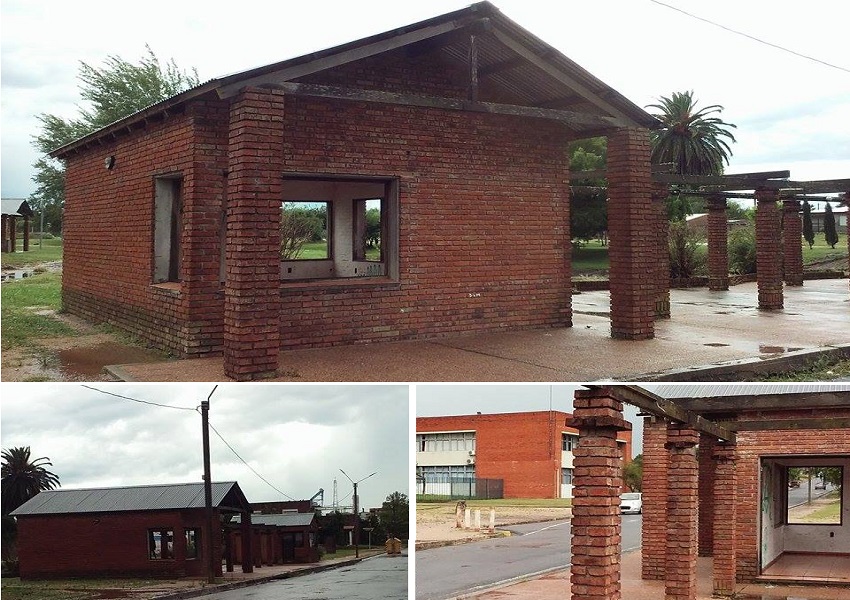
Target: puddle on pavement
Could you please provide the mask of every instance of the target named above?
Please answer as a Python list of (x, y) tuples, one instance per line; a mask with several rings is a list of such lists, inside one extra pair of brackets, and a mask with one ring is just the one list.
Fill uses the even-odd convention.
[(769, 353), (773, 354), (798, 351), (804, 349), (801, 347), (787, 347), (768, 345), (759, 345), (759, 352), (764, 353)]
[(59, 369), (66, 378), (73, 380), (95, 377), (102, 374), (103, 368), (107, 365), (134, 363), (147, 363), (160, 361), (164, 358), (155, 351), (142, 348), (134, 347), (112, 342), (109, 342), (90, 347), (75, 348), (59, 351), (57, 357), (59, 364)]
[(726, 347), (730, 346), (730, 344), (724, 343), (705, 343), (702, 345), (712, 347)]

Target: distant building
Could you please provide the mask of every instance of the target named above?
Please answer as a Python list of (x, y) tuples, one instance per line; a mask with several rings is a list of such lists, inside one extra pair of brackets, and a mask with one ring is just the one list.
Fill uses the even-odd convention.
[[(814, 233), (820, 233), (824, 231), (825, 214), (826, 212), (825, 203), (813, 203), (811, 213), (813, 229)], [(848, 215), (848, 207), (837, 203), (830, 203), (836, 224), (836, 230), (840, 233), (846, 231)]]
[[(564, 425), (570, 414), (559, 411), (529, 412), (432, 417), (420, 417), (416, 419), (416, 465), (419, 478), (416, 493), (458, 496), (475, 494), (465, 493), (473, 479), (490, 479), (503, 480), (503, 497), (508, 498), (572, 498), (573, 451), (578, 441), (578, 431)], [(627, 462), (631, 459), (632, 445), (631, 432), (620, 432), (618, 439), (623, 458)]]

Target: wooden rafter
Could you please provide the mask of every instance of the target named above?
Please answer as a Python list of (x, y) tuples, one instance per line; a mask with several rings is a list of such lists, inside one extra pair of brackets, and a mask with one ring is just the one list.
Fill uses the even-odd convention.
[(787, 430), (821, 430), (850, 428), (850, 418), (827, 417), (825, 418), (767, 419), (728, 421), (719, 422), (718, 424), (732, 431), (764, 431)]
[(802, 407), (809, 409), (824, 409), (841, 408), (850, 409), (850, 391), (834, 391), (828, 392), (820, 391), (798, 393), (749, 395), (689, 398), (676, 399), (677, 404), (687, 410), (702, 414), (715, 412), (720, 413), (731, 413), (745, 411), (798, 409)]

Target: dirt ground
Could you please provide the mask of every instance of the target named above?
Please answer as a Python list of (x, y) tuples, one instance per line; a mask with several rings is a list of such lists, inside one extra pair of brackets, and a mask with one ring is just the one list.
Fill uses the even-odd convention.
[[(481, 521), (485, 531), (470, 531), (455, 527), (455, 503), (416, 503), (416, 543), (441, 541), (445, 542), (484, 538), (490, 536), (486, 529), (489, 522), (490, 506), (469, 501), (467, 508), (481, 510)], [(513, 524), (558, 520), (570, 518), (572, 514), (570, 507), (555, 507), (513, 506), (495, 506), (495, 517), (496, 529)]]

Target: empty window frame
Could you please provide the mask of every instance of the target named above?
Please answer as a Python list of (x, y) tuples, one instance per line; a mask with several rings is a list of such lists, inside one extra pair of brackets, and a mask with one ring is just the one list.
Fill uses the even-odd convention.
[(181, 278), (182, 197), (182, 178), (178, 176), (155, 177), (154, 184), (154, 268), (153, 283), (172, 282), (179, 282)]
[(449, 482), (453, 480), (469, 480), (475, 478), (475, 464), (467, 464), (465, 465), (427, 466), (423, 466), (419, 467), (421, 476), (424, 481), (437, 483), (442, 482)]
[(327, 260), (332, 258), (330, 227), (331, 219), (331, 202), (302, 201), (300, 202), (283, 202), (281, 206), (280, 247), (280, 256), (282, 261), (303, 260)]
[(578, 445), (579, 437), (576, 435), (564, 433), (562, 435), (562, 451), (567, 451), (572, 452)]
[(450, 432), (447, 433), (417, 434), (417, 452), (462, 451), (475, 452), (475, 432)]
[(820, 467), (791, 467), (787, 469), (786, 507), (787, 511), (786, 524), (791, 525), (842, 525), (843, 493), (842, 485), (844, 474), (843, 466), (822, 466)]
[[(281, 255), (281, 278), (287, 281), (327, 279), (385, 277), (398, 281), (398, 180), (387, 178), (354, 178), (298, 176), (284, 176), (283, 211), (318, 204), (325, 206), (327, 249), (324, 255), (308, 255), (305, 251), (295, 257), (290, 251)], [(282, 224), (281, 248), (288, 246)]]
[(185, 529), (186, 559), (196, 559), (200, 557), (201, 548), (200, 543), (201, 529)]
[(573, 485), (573, 469), (567, 468), (561, 468), (561, 481), (562, 485)]
[(174, 534), (173, 529), (150, 529), (148, 532), (148, 545), (149, 559), (154, 560), (165, 560), (174, 558)]

